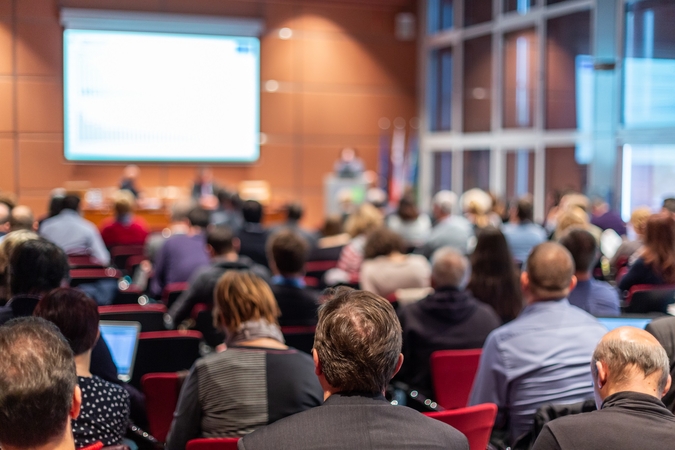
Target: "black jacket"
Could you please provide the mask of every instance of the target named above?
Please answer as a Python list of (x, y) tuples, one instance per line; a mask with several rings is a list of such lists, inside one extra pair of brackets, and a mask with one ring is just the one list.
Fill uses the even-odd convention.
[(670, 361), (670, 373), (673, 380), (671, 387), (662, 400), (666, 407), (671, 411), (675, 413), (675, 317), (665, 317), (655, 319), (647, 325), (645, 329), (655, 337), (665, 349)]
[(279, 319), (280, 326), (309, 326), (316, 325), (317, 321), (317, 315), (318, 301), (320, 293), (310, 288), (301, 288), (285, 284), (274, 284), (272, 289), (281, 312), (281, 316)]

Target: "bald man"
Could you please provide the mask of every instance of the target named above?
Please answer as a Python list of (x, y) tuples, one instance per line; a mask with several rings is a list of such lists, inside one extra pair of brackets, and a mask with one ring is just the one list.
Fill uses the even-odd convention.
[(599, 410), (589, 413), (563, 417), (548, 423), (543, 429), (534, 446), (533, 450), (570, 449), (578, 450), (591, 449), (647, 449), (654, 450), (675, 448), (675, 417), (660, 400), (670, 387), (669, 360), (665, 350), (652, 335), (641, 329), (630, 327), (620, 327), (606, 334), (595, 349), (590, 371), (593, 377), (596, 402)]
[(536, 246), (529, 255), (525, 270), (521, 276), (521, 286), (527, 306), (515, 320), (495, 330), (489, 335), (483, 348), (478, 371), (470, 398), (470, 405), (490, 402), (498, 405), (499, 411), (495, 427), (506, 435), (506, 444), (511, 443), (531, 430), (535, 411), (544, 403), (570, 403), (582, 401), (593, 396), (592, 382), (588, 369), (595, 346), (607, 330), (591, 315), (569, 303), (566, 297), (576, 284), (573, 260), (568, 250), (556, 243), (547, 242)]

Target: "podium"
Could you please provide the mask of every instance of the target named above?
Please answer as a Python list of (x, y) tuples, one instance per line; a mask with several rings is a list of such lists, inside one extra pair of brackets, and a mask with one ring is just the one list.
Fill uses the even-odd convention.
[(353, 205), (359, 205), (365, 201), (368, 184), (362, 175), (354, 178), (348, 178), (338, 177), (331, 173), (324, 177), (324, 202), (326, 215), (342, 214), (346, 209), (342, 205), (346, 203)]

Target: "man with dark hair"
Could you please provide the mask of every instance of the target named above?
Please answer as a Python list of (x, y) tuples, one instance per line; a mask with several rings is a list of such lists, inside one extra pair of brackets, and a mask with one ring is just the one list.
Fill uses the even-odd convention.
[(546, 424), (534, 444), (533, 450), (589, 450), (603, 448), (617, 450), (641, 449), (660, 450), (672, 449), (675, 441), (675, 417), (660, 400), (668, 390), (672, 380), (669, 374), (669, 362), (665, 350), (654, 337), (647, 332), (634, 327), (620, 327), (606, 334), (595, 350), (591, 364), (591, 371), (598, 411), (562, 417)]
[(484, 403), (495, 403), (500, 408), (495, 427), (507, 431), (507, 441), (514, 441), (531, 430), (536, 410), (544, 403), (569, 403), (582, 401), (592, 396), (592, 382), (587, 369), (595, 346), (607, 330), (593, 316), (570, 304), (566, 297), (576, 284), (573, 260), (567, 249), (556, 243), (547, 242), (537, 246), (531, 251), (526, 264), (526, 269), (521, 276), (521, 286), (527, 306), (516, 319), (490, 333), (484, 346), (469, 403), (473, 405)]
[(250, 258), (255, 262), (264, 266), (269, 267), (266, 251), (266, 244), (269, 234), (268, 230), (263, 227), (262, 222), (264, 212), (263, 207), (259, 202), (252, 200), (248, 200), (243, 203), (242, 212), (244, 222), (242, 227), (238, 234), (241, 245), (240, 253)]
[(527, 196), (519, 199), (511, 208), (509, 223), (503, 225), (502, 230), (512, 254), (515, 259), (521, 262), (526, 261), (529, 253), (533, 247), (547, 240), (546, 231), (540, 226), (533, 222), (533, 205), (531, 197)]
[(89, 254), (103, 265), (107, 265), (110, 261), (110, 255), (100, 235), (98, 228), (92, 223), (81, 217), (79, 213), (80, 198), (72, 194), (64, 196), (61, 213), (42, 222), (39, 230), (39, 234), (62, 248), (68, 255), (81, 254)]
[(675, 197), (668, 197), (663, 200), (662, 209), (663, 212), (667, 212), (673, 214), (675, 214)]
[(243, 223), (240, 200), (236, 192), (232, 192), (222, 189), (218, 194), (218, 208), (211, 213), (211, 224), (222, 226), (226, 226), (236, 232), (240, 229)]
[(304, 281), (305, 265), (309, 252), (309, 245), (300, 235), (289, 229), (285, 229), (271, 236), (268, 244), (270, 265), (274, 274), (271, 286), (281, 312), (279, 322), (281, 326), (299, 326), (316, 324), (316, 314), (319, 297), (319, 292), (307, 287)]
[(593, 279), (592, 272), (600, 255), (595, 237), (588, 231), (581, 229), (573, 229), (559, 241), (571, 253), (575, 266), (575, 274), (577, 281), (576, 287), (570, 292), (568, 299), (571, 304), (580, 308), (597, 317), (604, 316), (620, 316), (619, 292), (607, 283)]
[(77, 383), (76, 369), (71, 349), (66, 341), (53, 324), (38, 318), (24, 318), (15, 320), (0, 328), (0, 413), (0, 446), (5, 450), (47, 448), (55, 450), (75, 449), (75, 445), (70, 421), (78, 416), (82, 399), (80, 389)]
[(209, 213), (201, 207), (194, 207), (187, 214), (188, 227), (185, 233), (173, 235), (165, 241), (157, 253), (154, 274), (151, 282), (150, 291), (154, 297), (159, 298), (167, 285), (180, 282), (187, 282), (196, 270), (209, 264), (209, 256), (206, 249), (206, 229), (209, 223)]
[(626, 224), (622, 219), (619, 213), (611, 209), (608, 203), (603, 198), (597, 197), (592, 200), (590, 219), (591, 224), (599, 228), (604, 231), (608, 229), (614, 230), (619, 236), (625, 236), (627, 232)]
[(304, 214), (303, 206), (298, 202), (292, 202), (285, 205), (284, 209), (286, 213), (287, 220), (283, 223), (270, 229), (270, 236), (284, 229), (289, 229), (298, 234), (309, 244), (310, 249), (315, 248), (317, 241), (317, 234), (306, 230), (300, 226), (300, 222)]
[(465, 289), (469, 278), (470, 264), (466, 257), (450, 247), (446, 247), (436, 251), (432, 259), (431, 284), (435, 291), (418, 302), (402, 307), (398, 312), (403, 331), (403, 347), (404, 363), (397, 378), (421, 392), (426, 397), (433, 398), (431, 372), (429, 363), (432, 352), (440, 350), (481, 348), (490, 332), (501, 325), (501, 320), (492, 307), (475, 299), (469, 290)]
[(228, 227), (222, 226), (212, 226), (207, 230), (206, 249), (211, 258), (211, 265), (197, 269), (188, 282), (188, 289), (181, 294), (169, 310), (165, 321), (170, 328), (178, 325), (189, 317), (193, 307), (197, 304), (201, 303), (211, 306), (213, 302), (213, 293), (218, 280), (226, 272), (232, 270), (246, 270), (251, 271), (265, 280), (269, 280), (270, 274), (268, 269), (255, 263), (248, 257), (239, 255), (239, 241)]
[(403, 406), (393, 406), (383, 398), (385, 388), (403, 362), (401, 329), (393, 307), (388, 301), (372, 293), (342, 287), (331, 292), (327, 301), (320, 309), (313, 351), (315, 370), (324, 391), (325, 403), (321, 406), (296, 414), (259, 429), (241, 439), (238, 445), (240, 450), (283, 448), (304, 449), (405, 449), (412, 448), (435, 449), (469, 449), (467, 439), (455, 429), (441, 422), (426, 417), (418, 412)]

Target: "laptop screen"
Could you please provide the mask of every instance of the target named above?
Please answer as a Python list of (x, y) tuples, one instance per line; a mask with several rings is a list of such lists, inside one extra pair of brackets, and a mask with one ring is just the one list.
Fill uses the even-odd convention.
[(99, 325), (102, 337), (110, 349), (112, 357), (118, 371), (118, 378), (123, 381), (129, 381), (131, 378), (141, 326), (138, 322), (104, 321), (100, 321)]
[(616, 328), (626, 326), (630, 326), (638, 328), (643, 329), (651, 322), (653, 318), (647, 317), (636, 318), (632, 317), (601, 317), (597, 319), (602, 325), (606, 327), (608, 331), (614, 330)]

